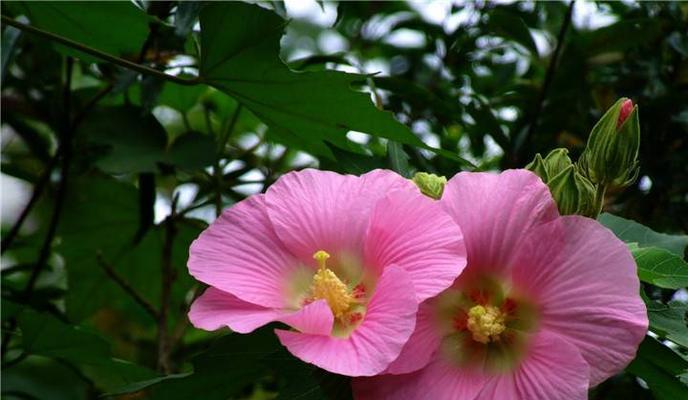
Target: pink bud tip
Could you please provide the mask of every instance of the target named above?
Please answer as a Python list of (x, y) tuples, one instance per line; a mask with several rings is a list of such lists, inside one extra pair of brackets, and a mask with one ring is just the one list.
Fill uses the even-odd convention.
[(617, 122), (617, 129), (623, 124), (631, 113), (633, 109), (634, 106), (632, 100), (628, 99), (623, 102), (623, 103), (621, 107)]

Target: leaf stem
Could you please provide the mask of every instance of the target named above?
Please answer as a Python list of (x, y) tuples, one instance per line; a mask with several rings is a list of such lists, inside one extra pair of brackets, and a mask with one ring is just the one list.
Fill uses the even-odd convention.
[(176, 210), (179, 196), (176, 194), (172, 202), (170, 215), (163, 222), (165, 230), (164, 240), (161, 259), (161, 298), (160, 309), (158, 315), (158, 332), (157, 336), (158, 350), (157, 367), (159, 371), (169, 374), (171, 370), (170, 359), (171, 344), (168, 329), (168, 315), (171, 297), (171, 290), (175, 277), (172, 262), (172, 256), (174, 240), (177, 233), (177, 229), (175, 223)]
[(157, 320), (158, 314), (153, 305), (137, 292), (129, 283), (125, 281), (103, 257), (100, 252), (97, 256), (98, 263), (103, 269), (109, 277), (138, 303), (154, 320)]
[(46, 166), (42, 174), (36, 182), (31, 196), (28, 202), (22, 211), (19, 217), (8, 233), (2, 239), (0, 247), (0, 254), (2, 254), (11, 246), (26, 218), (37, 202), (46, 186), (50, 182), (50, 177), (55, 167), (58, 163), (60, 153), (58, 151), (50, 160)]
[[(71, 57), (67, 57), (65, 69), (65, 81), (63, 85), (62, 118), (57, 124), (59, 128), (59, 145), (57, 153), (61, 155), (61, 163), (60, 180), (58, 184), (53, 210), (37, 260), (32, 269), (22, 295), (25, 299), (29, 299), (33, 291), (38, 278), (51, 253), (52, 244), (56, 233), (66, 193), (72, 153), (72, 140), (71, 105), (71, 86), (74, 61)], [(10, 334), (5, 334), (2, 338), (2, 343), (0, 347), (0, 357), (4, 358), (9, 348)], [(15, 329), (17, 322), (13, 317), (9, 322), (10, 331)]]
[(520, 165), (519, 154), (521, 149), (528, 148), (528, 142), (538, 127), (538, 123), (551, 85), (553, 81), (561, 52), (563, 47), (565, 36), (571, 23), (574, 7), (576, 0), (571, 0), (557, 36), (557, 44), (547, 67), (542, 88), (538, 96), (535, 109), (530, 123), (524, 137), (520, 138), (515, 144), (514, 153), (515, 163)]
[(172, 82), (183, 85), (195, 85), (201, 83), (202, 79), (198, 77), (190, 79), (182, 78), (174, 75), (170, 75), (163, 72), (138, 63), (133, 62), (93, 48), (65, 37), (17, 21), (2, 14), (1, 18), (2, 22), (21, 30), (56, 42), (103, 60), (143, 74), (153, 75)]

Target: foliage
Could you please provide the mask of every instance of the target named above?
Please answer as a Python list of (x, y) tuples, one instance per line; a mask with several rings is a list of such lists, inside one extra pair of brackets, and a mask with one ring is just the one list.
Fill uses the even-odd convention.
[(190, 242), (223, 209), (253, 193), (261, 192), (288, 170), (311, 167), (358, 174), (377, 168), (390, 168), (409, 178), (419, 171), (449, 177), (461, 170), (494, 170), (525, 167), (536, 155), (561, 147), (577, 160), (596, 121), (618, 97), (630, 97), (640, 109), (640, 180), (625, 190), (609, 188), (601, 222), (629, 245), (637, 263), (653, 334), (645, 339), (628, 370), (591, 391), (593, 399), (634, 398), (674, 399), (688, 397), (687, 263), (688, 169), (688, 7), (680, 3), (601, 2), (593, 5), (595, 18), (612, 19), (606, 26), (584, 26), (568, 2), (474, 3), (447, 5), (450, 18), (434, 23), (417, 5), (400, 2), (322, 2), (314, 11), (337, 17), (327, 26), (291, 15), (294, 10), (281, 3), (161, 2), (2, 2), (2, 177), (29, 184), (31, 196), (23, 214), (2, 216), (2, 398), (88, 399), (101, 396), (133, 398), (347, 399), (351, 397), (348, 380), (300, 362), (281, 349), (269, 327), (249, 336), (191, 329), (185, 316), (191, 301), (204, 289), (189, 276), (185, 266)]

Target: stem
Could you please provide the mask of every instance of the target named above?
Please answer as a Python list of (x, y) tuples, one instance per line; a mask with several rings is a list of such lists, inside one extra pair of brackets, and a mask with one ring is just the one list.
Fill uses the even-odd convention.
[(576, 0), (571, 0), (557, 37), (557, 43), (546, 71), (542, 89), (539, 94), (535, 110), (533, 114), (532, 119), (525, 136), (520, 142), (517, 142), (514, 151), (515, 164), (519, 164), (519, 149), (529, 147), (525, 146), (532, 136), (537, 128), (540, 116), (542, 112), (547, 95), (554, 77), (563, 45), (566, 33), (571, 23), (573, 11)]
[(607, 188), (607, 185), (600, 183), (597, 187), (595, 199), (597, 204), (596, 209), (595, 219), (602, 213), (604, 206), (604, 200)]
[[(72, 153), (71, 97), (71, 85), (73, 66), (73, 59), (67, 56), (66, 67), (66, 75), (63, 90), (63, 120), (58, 124), (60, 128), (60, 141), (57, 154), (61, 154), (61, 174), (60, 181), (57, 188), (53, 212), (50, 218), (45, 238), (39, 252), (38, 258), (32, 270), (22, 295), (26, 299), (30, 298), (38, 278), (44, 267), (51, 252), (52, 243), (56, 233), (66, 193)], [(2, 342), (0, 349), (0, 357), (4, 358), (9, 347), (10, 333), (3, 335)], [(9, 330), (12, 331), (16, 328), (17, 321), (13, 317), (9, 322)]]
[(172, 255), (174, 239), (177, 232), (175, 221), (176, 208), (178, 200), (178, 195), (173, 199), (170, 214), (164, 222), (165, 232), (165, 237), (162, 251), (161, 270), (161, 276), (162, 282), (160, 310), (158, 314), (158, 353), (157, 366), (158, 370), (168, 374), (171, 370), (170, 360), (169, 358), (171, 347), (170, 339), (168, 329), (168, 313), (170, 304), (172, 284), (175, 278), (172, 263)]
[(2, 14), (1, 18), (2, 22), (21, 30), (54, 41), (82, 52), (101, 59), (144, 74), (152, 75), (183, 85), (195, 85), (201, 83), (202, 79), (199, 77), (187, 79), (172, 75), (167, 74), (163, 72), (113, 55), (90, 47), (62, 36), (14, 20)]
[(158, 313), (150, 302), (149, 302), (142, 296), (118, 274), (110, 264), (106, 262), (106, 261), (100, 253), (97, 256), (98, 264), (102, 267), (108, 276), (122, 289), (128, 294), (156, 321), (158, 317)]
[[(241, 104), (238, 104), (230, 120), (224, 128), (218, 143), (218, 148), (214, 166), (214, 177), (216, 188), (214, 200), (216, 217), (220, 216), (222, 212), (222, 190), (223, 172), (220, 163), (223, 156), (227, 141), (233, 131), (241, 111)], [(208, 110), (206, 110), (206, 122), (209, 131), (212, 135), (212, 128)]]
[(48, 183), (51, 175), (59, 159), (60, 153), (58, 151), (50, 160), (43, 173), (35, 184), (31, 197), (15, 223), (2, 240), (1, 245), (0, 254), (4, 253), (9, 248), (19, 232), (20, 229), (29, 213), (37, 202)]

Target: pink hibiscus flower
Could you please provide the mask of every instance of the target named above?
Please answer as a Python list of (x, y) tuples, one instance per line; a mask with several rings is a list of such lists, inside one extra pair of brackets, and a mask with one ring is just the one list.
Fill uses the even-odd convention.
[(441, 202), (461, 227), (468, 252), (468, 266), (452, 287), (440, 295), (421, 304), (416, 329), (399, 358), (379, 377), (354, 379), (354, 391), (356, 399), (447, 399), (554, 400), (587, 399), (588, 389), (621, 370), (632, 360), (648, 326), (645, 306), (640, 298), (635, 263), (627, 247), (608, 230), (592, 219), (576, 216), (560, 216), (547, 188), (537, 176), (525, 170), (510, 170), (500, 174), (482, 173), (460, 173), (447, 183)]
[(449, 287), (466, 265), (466, 252), (459, 228), (438, 202), (423, 196), (413, 183), (392, 172), (377, 170), (359, 177), (314, 170), (288, 173), (270, 187), (265, 195), (255, 195), (233, 206), (203, 232), (190, 248), (189, 271), (197, 279), (211, 286), (192, 306), (189, 317), (194, 326), (208, 330), (227, 326), (236, 332), (247, 333), (270, 322), (279, 321), (290, 326), (291, 330), (276, 330), (279, 339), (295, 356), (329, 371), (350, 376), (370, 376), (380, 373), (398, 356), (414, 329), (418, 304)]

